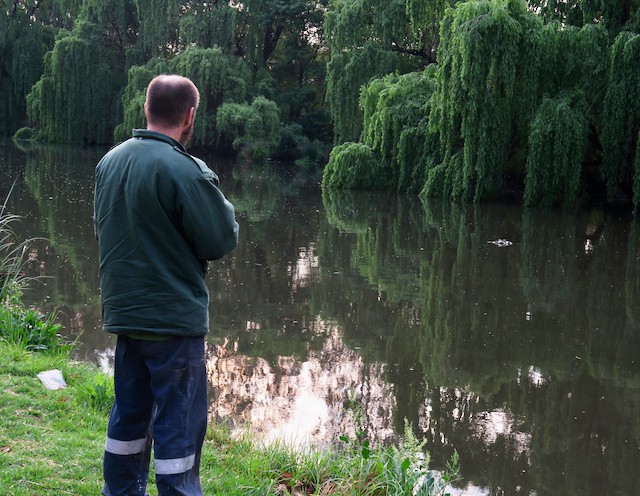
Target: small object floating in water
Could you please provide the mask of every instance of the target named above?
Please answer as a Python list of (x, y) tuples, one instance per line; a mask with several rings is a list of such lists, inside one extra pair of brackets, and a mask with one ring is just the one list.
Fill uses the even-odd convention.
[(66, 387), (67, 385), (60, 370), (54, 369), (55, 370), (50, 370), (39, 373), (37, 376), (47, 389), (52, 390), (56, 390), (61, 389)]
[(489, 244), (493, 244), (499, 247), (505, 247), (513, 245), (513, 242), (510, 241), (505, 239), (499, 239), (492, 241), (488, 241)]

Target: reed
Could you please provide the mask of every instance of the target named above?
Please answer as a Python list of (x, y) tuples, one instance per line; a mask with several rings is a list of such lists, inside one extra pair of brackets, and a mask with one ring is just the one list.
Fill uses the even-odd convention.
[(8, 194), (7, 198), (0, 208), (0, 302), (7, 306), (16, 304), (22, 295), (22, 290), (29, 280), (25, 275), (23, 269), (27, 259), (28, 248), (30, 240), (19, 241), (13, 229), (13, 225), (19, 220), (19, 217), (8, 212), (7, 206)]
[(63, 350), (69, 347), (59, 333), (61, 325), (56, 322), (56, 312), (46, 315), (35, 309), (26, 308), (22, 302), (23, 291), (35, 278), (26, 275), (25, 266), (27, 262), (30, 245), (33, 239), (19, 240), (13, 228), (14, 224), (19, 221), (19, 217), (8, 212), (6, 199), (0, 208), (0, 339), (7, 341), (32, 351), (43, 350)]

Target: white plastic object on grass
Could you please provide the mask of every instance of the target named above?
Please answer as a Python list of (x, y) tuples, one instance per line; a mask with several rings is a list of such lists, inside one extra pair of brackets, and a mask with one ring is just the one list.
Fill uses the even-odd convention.
[(52, 390), (56, 390), (61, 389), (66, 387), (67, 385), (60, 370), (55, 369), (41, 372), (37, 376), (47, 389)]

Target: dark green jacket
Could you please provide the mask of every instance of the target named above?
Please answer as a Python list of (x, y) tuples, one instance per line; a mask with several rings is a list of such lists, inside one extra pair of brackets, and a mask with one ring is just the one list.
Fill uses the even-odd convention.
[(208, 308), (209, 296), (205, 281), (207, 261), (221, 258), (237, 245), (238, 230), (233, 207), (218, 189), (218, 178), (202, 161), (188, 154), (179, 143), (166, 135), (146, 130), (134, 130), (132, 138), (110, 150), (97, 164), (94, 203), (94, 223), (99, 246), (103, 330), (113, 333), (151, 333), (169, 336), (204, 336), (208, 331), (209, 317)]

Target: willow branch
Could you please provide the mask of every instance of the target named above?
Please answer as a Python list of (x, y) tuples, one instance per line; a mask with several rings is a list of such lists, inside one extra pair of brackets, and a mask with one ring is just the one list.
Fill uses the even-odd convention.
[(411, 49), (401, 46), (397, 43), (394, 40), (391, 45), (391, 50), (394, 52), (419, 57), (426, 60), (430, 64), (435, 64), (436, 60), (431, 54), (426, 51), (426, 47), (422, 49)]

